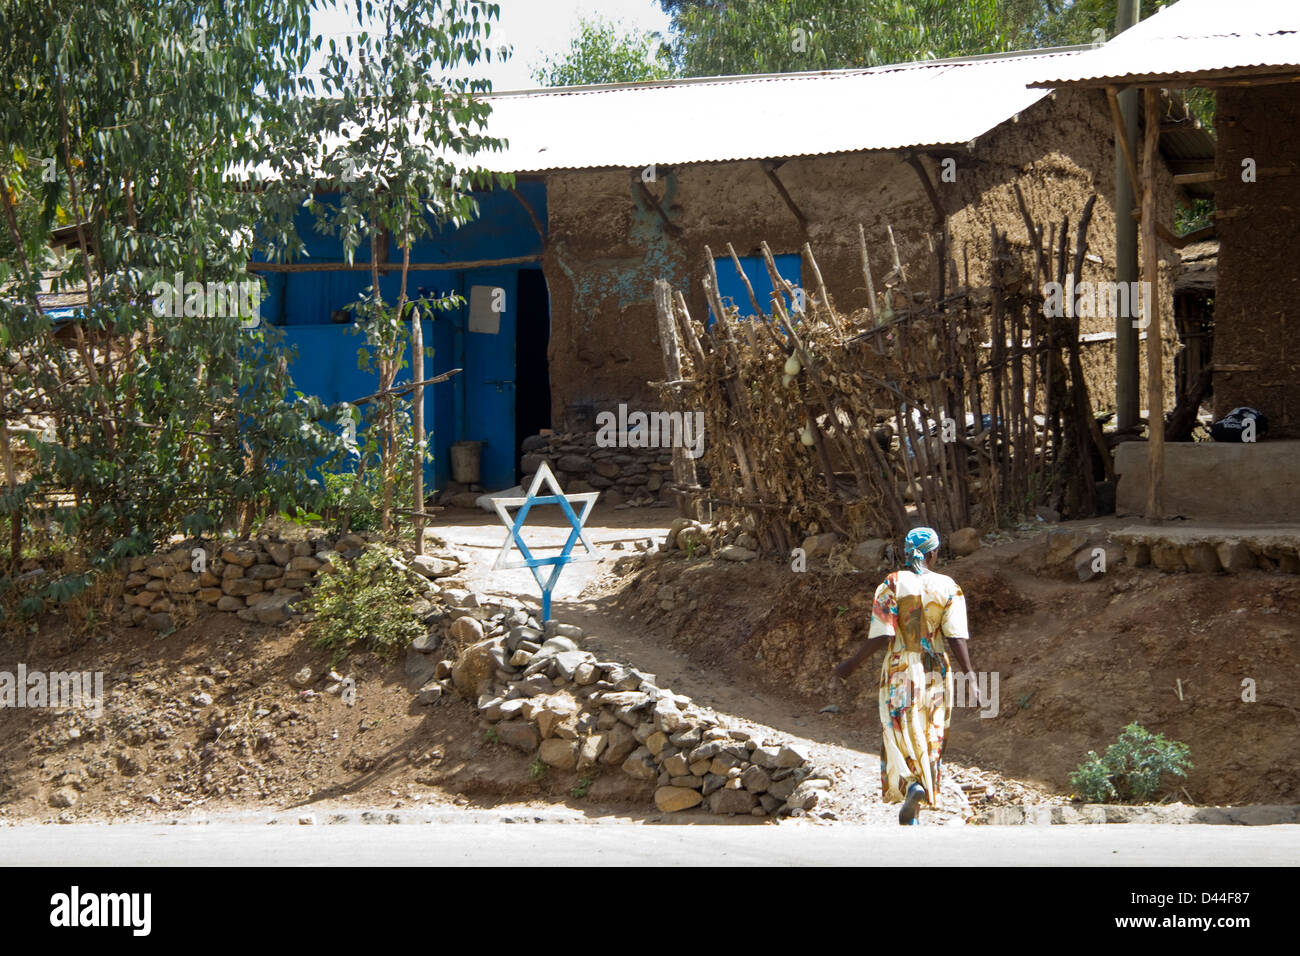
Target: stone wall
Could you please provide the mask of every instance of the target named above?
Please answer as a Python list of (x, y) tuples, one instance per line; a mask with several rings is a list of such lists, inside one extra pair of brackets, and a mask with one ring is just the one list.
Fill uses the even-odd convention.
[(601, 504), (615, 507), (649, 505), (666, 506), (673, 503), (676, 486), (673, 481), (672, 449), (598, 447), (597, 433), (584, 431), (532, 436), (522, 442), (523, 455), (520, 463), (521, 483), (526, 490), (543, 461), (548, 463), (565, 492), (601, 491)]
[(686, 697), (657, 685), (653, 676), (616, 661), (603, 661), (578, 647), (584, 633), (578, 627), (552, 622), (508, 625), (519, 614), (469, 594), (448, 616), (447, 641), (425, 643), (414, 650), (413, 674), (420, 666), (419, 656), (430, 657), (450, 645), (461, 650), (432, 664), (432, 679), (421, 688), (418, 702), (431, 705), (453, 691), (475, 701), (478, 712), (489, 726), (488, 739), (533, 755), (543, 764), (560, 772), (618, 771), (645, 783), (660, 811), (670, 813), (700, 807), (716, 814), (766, 816), (799, 815), (813, 808), (830, 782), (798, 748), (776, 738), (727, 727), (725, 721)]
[[(176, 544), (167, 551), (128, 559), (120, 623), (149, 626), (165, 632), (177, 624), (178, 611), (203, 607), (236, 614), (241, 620), (269, 625), (280, 624), (300, 616), (297, 606), (310, 590), (318, 574), (328, 573), (341, 562), (354, 561), (377, 535), (346, 534), (337, 538), (316, 536), (291, 542), (272, 536), (228, 542), (194, 539)], [(439, 578), (456, 573), (461, 565), (453, 555), (407, 556), (410, 566), (425, 578)]]

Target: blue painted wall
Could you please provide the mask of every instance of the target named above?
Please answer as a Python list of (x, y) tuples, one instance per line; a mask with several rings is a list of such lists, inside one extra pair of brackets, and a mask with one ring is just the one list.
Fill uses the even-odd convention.
[[(481, 482), (489, 489), (505, 488), (515, 482), (514, 441), (514, 329), (517, 276), (520, 268), (538, 268), (537, 263), (486, 270), (410, 271), (407, 295), (458, 293), (466, 299), (462, 306), (446, 311), (423, 312), (424, 344), (435, 351), (426, 361), (425, 378), (459, 367), (466, 371), (425, 391), (425, 418), (433, 459), (425, 474), (431, 488), (441, 488), (450, 478), (449, 445), (465, 438), (485, 442)], [(358, 300), (371, 281), (369, 271), (332, 271), (267, 274), (268, 294), (260, 310), (265, 322), (283, 327), (288, 343), (298, 350), (289, 367), (298, 388), (329, 403), (354, 400), (377, 391), (377, 375), (357, 368), (357, 352), (365, 340), (351, 325), (332, 322), (331, 315)], [(460, 262), (541, 254), (543, 243), (521, 202), (508, 192), (478, 193), (479, 218), (459, 229), (439, 229), (412, 247), (412, 263)], [(505, 308), (497, 336), (467, 332), (469, 288), (476, 283), (505, 289)], [(343, 263), (343, 249), (338, 239), (317, 233), (311, 213), (301, 212), (296, 224), (309, 253), (301, 262)], [(547, 220), (545, 183), (529, 181), (516, 185), (543, 225)], [(380, 285), (387, 301), (396, 301), (400, 284), (399, 272), (382, 274)], [(395, 244), (387, 250), (390, 264), (402, 261)], [(358, 249), (354, 262), (369, 262), (369, 249)], [(398, 383), (412, 381), (409, 367), (398, 376)]]

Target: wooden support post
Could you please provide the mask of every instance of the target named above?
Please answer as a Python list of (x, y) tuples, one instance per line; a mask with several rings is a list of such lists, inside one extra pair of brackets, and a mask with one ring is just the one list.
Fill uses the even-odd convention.
[(877, 307), (873, 279), (870, 267), (864, 227), (860, 222), (858, 227), (862, 267), (868, 301), (868, 311), (872, 321), (872, 325), (878, 324)]
[[(663, 352), (666, 377), (668, 381), (677, 381), (683, 378), (680, 346), (673, 315), (672, 290), (666, 280), (655, 280), (654, 291), (658, 322), (658, 331)], [(684, 447), (677, 443), (672, 455), (674, 478), (678, 488), (677, 497), (679, 512), (684, 517), (698, 518), (697, 509), (687, 489), (697, 487), (694, 462), (687, 457)]]
[[(418, 308), (412, 312), (411, 331), (411, 354), (412, 378), (415, 383), (412, 396), (412, 424), (414, 445), (412, 466), (414, 526), (414, 550), (417, 555), (424, 555), (425, 504), (424, 499), (424, 471), (426, 435), (425, 431), (424, 398), (425, 355), (421, 317)], [(403, 253), (409, 258), (409, 248)]]
[(1155, 169), (1159, 137), (1159, 90), (1155, 88), (1144, 89), (1145, 125), (1144, 133), (1141, 238), (1144, 283), (1147, 294), (1143, 295), (1147, 358), (1148, 436), (1149, 472), (1146, 517), (1151, 520), (1161, 520), (1163, 515), (1164, 437), (1164, 413), (1162, 359), (1162, 328), (1159, 301), (1158, 251), (1156, 240)]
[[(7, 417), (0, 418), (0, 457), (3, 465), (4, 477), (8, 490), (12, 496), (17, 484), (9, 434), (9, 425)], [(10, 574), (17, 575), (21, 560), (22, 534), (22, 513), (16, 508), (10, 515), (11, 529), (10, 552)], [(5, 394), (4, 374), (0, 371), (0, 394)]]
[(781, 164), (762, 160), (760, 167), (786, 205), (798, 221), (801, 230), (806, 236), (808, 229), (807, 217), (794, 201), (785, 186), (776, 174), (776, 170)]

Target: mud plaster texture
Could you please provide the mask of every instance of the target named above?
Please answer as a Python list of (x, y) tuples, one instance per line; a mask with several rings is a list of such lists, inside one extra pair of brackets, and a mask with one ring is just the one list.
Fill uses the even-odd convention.
[[(1296, 252), (1300, 237), (1300, 171), (1294, 162), (1300, 153), (1300, 102), (1294, 89), (1285, 84), (1250, 88), (1225, 88), (1218, 93), (1217, 126), (1219, 148), (1216, 163), (1216, 220), (1220, 244), (1215, 310), (1214, 362), (1233, 368), (1214, 373), (1214, 413), (1216, 418), (1241, 405), (1256, 407), (1268, 417), (1272, 437), (1300, 437), (1300, 347), (1296, 343), (1295, 303), (1300, 299), (1300, 269), (1296, 269)], [(1254, 159), (1258, 178), (1252, 183), (1242, 181), (1243, 159)], [(1284, 174), (1263, 172), (1281, 167), (1291, 170)]]
[[(672, 224), (670, 231), (639, 189), (640, 170), (593, 170), (554, 173), (548, 177), (549, 242), (543, 262), (551, 298), (552, 328), (550, 352), (553, 420), (561, 424), (625, 402), (634, 407), (657, 407), (657, 393), (646, 384), (664, 377), (652, 289), (658, 277), (684, 292), (693, 317), (707, 313), (701, 285), (707, 245), (715, 256), (725, 256), (728, 241), (741, 256), (757, 255), (764, 240), (776, 255), (798, 253), (809, 242), (833, 301), (844, 312), (865, 306), (857, 224), (864, 226), (878, 293), (890, 264), (887, 226), (892, 226), (911, 289), (935, 291), (937, 278), (932, 242), (939, 232), (939, 220), (917, 174), (899, 152), (837, 154), (789, 159), (775, 172), (808, 223), (806, 234), (756, 160), (660, 168), (646, 187)], [(985, 285), (993, 224), (1030, 260), (1028, 237), (1015, 201), (1013, 184), (1019, 183), (1036, 223), (1047, 224), (1069, 214), (1071, 238), (1087, 197), (1098, 193), (1088, 237), (1089, 252), (1102, 260), (1085, 262), (1083, 279), (1093, 281), (1114, 277), (1114, 141), (1103, 93), (1072, 91), (1049, 96), (973, 144), (939, 151), (922, 159), (949, 221), (950, 252), (957, 281)], [(1084, 346), (1083, 360), (1094, 406), (1114, 406), (1114, 345), (1106, 342)], [(1162, 243), (1160, 297), (1163, 314), (1172, 316), (1172, 287), (1179, 259)], [(1162, 222), (1172, 223), (1175, 187), (1162, 165), (1158, 210)], [(1165, 323), (1167, 394), (1171, 395), (1175, 337), (1172, 320)], [(1080, 324), (1083, 333), (1114, 331), (1114, 319), (1086, 316)], [(943, 182), (941, 162), (950, 156), (956, 161), (954, 182)], [(1031, 265), (1025, 283), (1034, 283)]]

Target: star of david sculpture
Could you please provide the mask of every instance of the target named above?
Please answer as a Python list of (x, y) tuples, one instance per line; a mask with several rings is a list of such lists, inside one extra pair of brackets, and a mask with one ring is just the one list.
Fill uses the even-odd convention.
[[(507, 529), (505, 540), (493, 566), (493, 570), (528, 567), (542, 592), (542, 622), (550, 620), (551, 594), (565, 566), (573, 561), (597, 560), (599, 556), (586, 535), (583, 526), (599, 495), (596, 491), (584, 493), (566, 494), (562, 492), (549, 465), (543, 462), (534, 477), (525, 497), (495, 498), (491, 499), (498, 516)], [(559, 505), (572, 528), (559, 556), (535, 557), (520, 534), (529, 512), (536, 505)], [(584, 547), (586, 555), (573, 555), (573, 548), (579, 541)], [(510, 555), (515, 545), (523, 559), (511, 559)], [(552, 493), (539, 495), (538, 491), (544, 483)], [(520, 509), (512, 519), (507, 509), (515, 507)], [(574, 512), (574, 503), (582, 505), (580, 513)]]

